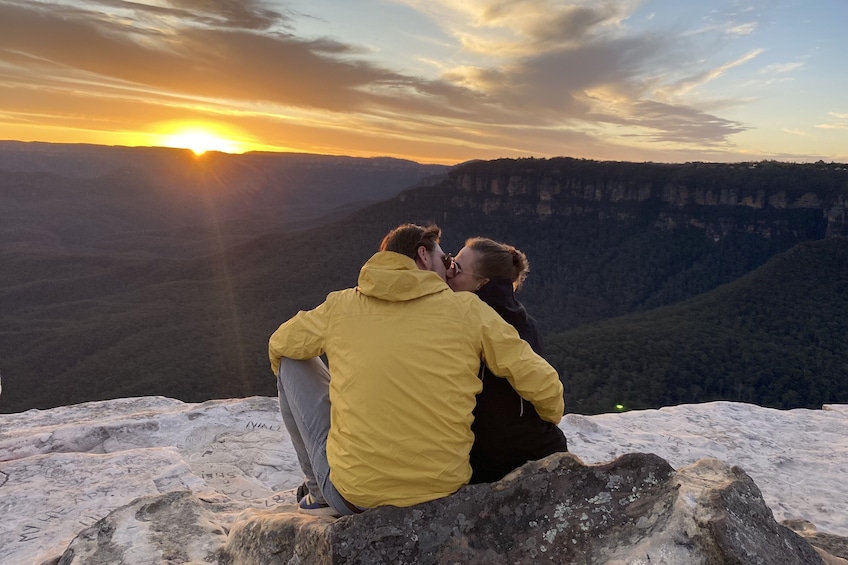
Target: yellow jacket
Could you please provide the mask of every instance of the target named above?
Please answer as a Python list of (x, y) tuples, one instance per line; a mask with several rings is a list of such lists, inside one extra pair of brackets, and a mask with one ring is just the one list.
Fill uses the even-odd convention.
[(564, 411), (563, 390), (555, 370), (518, 337), (517, 331), (471, 292), (454, 293), (436, 273), (417, 269), (412, 259), (393, 252), (378, 252), (361, 269), (357, 288), (330, 293), (324, 303), (310, 311), (302, 311), (278, 328), (269, 341), (270, 366), (276, 375), (280, 358), (306, 359), (326, 353), (330, 371), (331, 426), (326, 446), (332, 482), (347, 500), (364, 508), (391, 505), (404, 507), (450, 495), (470, 479), (469, 451), (474, 439), (470, 427), (476, 395), (483, 388), (477, 375), (482, 359), (494, 374), (506, 377), (520, 395), (532, 403), (542, 418), (558, 424)]

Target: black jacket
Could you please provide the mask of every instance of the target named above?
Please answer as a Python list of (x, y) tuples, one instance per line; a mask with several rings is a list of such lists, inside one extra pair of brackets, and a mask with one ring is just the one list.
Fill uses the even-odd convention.
[[(481, 370), (483, 389), (477, 398), (472, 429), (476, 437), (469, 457), (473, 472), (470, 483), (492, 482), (500, 479), (511, 471), (529, 461), (539, 459), (556, 452), (567, 451), (566, 438), (560, 429), (554, 424), (541, 419), (530, 402), (523, 400), (515, 391), (506, 379), (494, 376), (485, 365)], [(524, 308), (515, 298), (511, 281), (504, 279), (490, 281), (476, 292), (478, 296), (500, 314), (502, 318), (516, 328), (521, 338), (528, 342), (536, 353), (543, 355), (543, 346), (537, 323), (529, 316)]]

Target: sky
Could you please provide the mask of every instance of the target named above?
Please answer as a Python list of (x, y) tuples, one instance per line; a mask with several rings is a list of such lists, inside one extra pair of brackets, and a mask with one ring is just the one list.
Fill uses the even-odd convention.
[[(202, 548), (198, 562), (222, 540), (212, 535), (218, 523), (230, 528), (234, 513), (244, 508), (292, 510), (294, 502), (294, 489), (303, 479), (293, 447), (282, 423), (276, 398), (256, 397), (189, 404), (159, 396), (109, 400), (0, 416), (0, 453), (6, 454), (0, 462), (3, 514), (0, 524), (0, 563), (42, 563), (61, 554), (79, 531), (140, 496), (156, 496), (173, 490), (188, 490), (210, 503), (201, 519), (207, 526), (193, 530), (186, 549)], [(848, 491), (844, 487), (848, 449), (848, 405), (827, 405), (821, 410), (777, 410), (733, 402), (713, 402), (590, 416), (567, 414), (559, 425), (568, 439), (569, 450), (587, 464), (603, 463), (627, 453), (656, 453), (678, 471), (703, 458), (715, 458), (741, 468), (753, 479), (778, 522), (789, 519), (810, 521), (819, 532), (848, 537)], [(112, 534), (138, 554), (125, 562), (160, 563), (162, 556), (142, 553), (156, 540), (131, 511)]]
[(848, 161), (848, 32), (848, 0), (829, 0), (453, 0), (0, 0), (0, 139), (135, 146), (175, 146), (235, 153), (256, 150), (406, 158), (421, 162), (452, 164), (472, 159), (569, 156), (578, 158), (643, 162)]

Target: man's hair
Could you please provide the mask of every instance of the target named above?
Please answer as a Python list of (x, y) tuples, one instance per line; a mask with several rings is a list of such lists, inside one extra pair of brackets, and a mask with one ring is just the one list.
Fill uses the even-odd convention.
[(402, 254), (414, 259), (417, 257), (417, 250), (420, 246), (424, 246), (428, 251), (433, 251), (439, 242), (441, 234), (440, 228), (435, 225), (429, 225), (425, 227), (413, 224), (404, 224), (390, 231), (383, 239), (380, 246), (380, 251), (390, 251)]
[(488, 238), (477, 237), (466, 240), (465, 245), (477, 252), (478, 256), (475, 267), (476, 274), (491, 279), (507, 279), (513, 283), (514, 290), (518, 290), (524, 281), (529, 270), (529, 263), (524, 253), (510, 245), (498, 242)]

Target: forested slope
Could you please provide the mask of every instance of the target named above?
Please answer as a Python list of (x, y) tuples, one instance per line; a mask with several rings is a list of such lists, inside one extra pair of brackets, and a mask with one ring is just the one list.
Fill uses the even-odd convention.
[(724, 399), (748, 402), (773, 408), (818, 407), (826, 403), (844, 403), (848, 395), (848, 239), (841, 237), (801, 244), (777, 256), (745, 277), (685, 302), (645, 312), (607, 320), (547, 338), (548, 359), (564, 374), (570, 410), (583, 413), (609, 412), (618, 409), (655, 408), (668, 405)]

